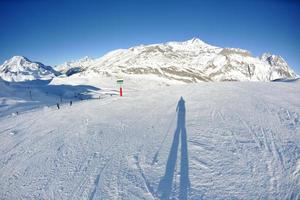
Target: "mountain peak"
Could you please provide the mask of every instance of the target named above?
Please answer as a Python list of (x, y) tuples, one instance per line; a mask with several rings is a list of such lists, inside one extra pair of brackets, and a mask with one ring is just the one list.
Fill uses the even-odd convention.
[(175, 41), (167, 42), (166, 44), (170, 45), (181, 46), (190, 46), (188, 47), (195, 46), (193, 47), (197, 48), (205, 46), (212, 46), (210, 45), (209, 45), (200, 39), (196, 37), (194, 37), (188, 40), (179, 42), (180, 41)]
[(284, 59), (279, 55), (274, 55), (270, 53), (265, 53), (259, 58), (262, 60), (267, 62), (272, 66), (288, 66), (288, 65)]
[(7, 60), (6, 62), (14, 62), (27, 61), (31, 61), (29, 59), (23, 56), (17, 55), (15, 56), (14, 56)]
[(7, 60), (2, 64), (4, 65), (0, 65), (0, 76), (3, 80), (10, 81), (18, 82), (21, 81), (27, 81), (39, 79), (50, 79), (57, 75), (59, 75), (59, 73), (54, 70), (49, 66), (46, 66), (41, 63), (37, 62), (30, 61), (30, 60), (23, 56), (13, 56), (13, 57)]
[(200, 45), (207, 44), (205, 42), (196, 37), (194, 37), (191, 39), (186, 41), (187, 44), (195, 44)]
[(26, 57), (19, 55), (17, 55), (12, 57), (8, 60), (19, 60), (23, 59), (28, 60)]
[(82, 58), (77, 61), (85, 62), (83, 61), (89, 61), (93, 60), (93, 58), (89, 56), (86, 56)]

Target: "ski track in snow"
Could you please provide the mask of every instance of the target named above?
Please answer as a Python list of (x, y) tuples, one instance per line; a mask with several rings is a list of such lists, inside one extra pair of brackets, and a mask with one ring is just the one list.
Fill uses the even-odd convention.
[[(92, 100), (75, 103), (72, 107), (63, 106), (60, 110), (52, 109), (38, 109), (15, 116), (0, 117), (0, 199), (159, 199), (161, 195), (158, 190), (160, 182), (166, 177), (173, 175), (170, 179), (170, 199), (184, 198), (193, 199), (300, 199), (300, 108), (295, 105), (299, 105), (300, 84), (296, 83), (245, 83), (201, 84), (167, 87), (163, 90), (157, 90), (129, 93), (122, 98), (113, 97), (102, 100)], [(186, 139), (180, 136), (178, 142), (174, 135), (180, 123), (176, 110), (177, 104), (181, 95), (185, 101), (186, 110), (185, 115)], [(188, 167), (188, 183), (183, 181), (185, 163)], [(174, 164), (174, 171), (170, 171), (173, 167), (167, 168), (167, 163)], [(172, 161), (175, 151), (177, 151), (176, 159)], [(188, 159), (183, 153), (187, 149)], [(186, 197), (182, 191), (187, 191)]]

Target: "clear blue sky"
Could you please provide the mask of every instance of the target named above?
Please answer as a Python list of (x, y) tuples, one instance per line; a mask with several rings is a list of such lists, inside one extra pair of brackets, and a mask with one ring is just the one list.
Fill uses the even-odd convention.
[(283, 56), (296, 71), (300, 74), (300, 2), (296, 0), (244, 0), (209, 0), (205, 1), (197, 0), (193, 1), (183, 0), (110, 0), (105, 1), (81, 0), (64, 1), (46, 0), (0, 0), (0, 63), (14, 55), (24, 55), (30, 59), (42, 62), (49, 65), (59, 64), (69, 60), (78, 59), (85, 56), (99, 57), (111, 50), (119, 48), (127, 48), (135, 45), (157, 43), (177, 40), (182, 41), (194, 37), (198, 37), (207, 43), (223, 47), (237, 47), (250, 50), (256, 57), (264, 52), (269, 52)]

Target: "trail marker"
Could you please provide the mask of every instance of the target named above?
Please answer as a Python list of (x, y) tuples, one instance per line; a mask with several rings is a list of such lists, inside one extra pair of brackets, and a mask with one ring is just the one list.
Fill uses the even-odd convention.
[(122, 85), (124, 81), (122, 80), (124, 79), (117, 79), (117, 83), (119, 86), (120, 90), (119, 94), (120, 92), (120, 96), (123, 96)]

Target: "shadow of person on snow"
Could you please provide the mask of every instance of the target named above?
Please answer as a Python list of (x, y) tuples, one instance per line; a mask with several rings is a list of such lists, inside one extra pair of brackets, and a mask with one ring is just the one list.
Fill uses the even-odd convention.
[(175, 131), (171, 148), (166, 166), (165, 173), (164, 177), (161, 180), (158, 187), (158, 196), (162, 199), (169, 199), (171, 195), (172, 191), (172, 186), (175, 170), (177, 160), (177, 156), (180, 138), (181, 135), (181, 153), (180, 172), (179, 195), (179, 200), (183, 200), (187, 199), (188, 193), (188, 188), (190, 187), (189, 174), (188, 153), (187, 140), (187, 136), (185, 124), (185, 116), (186, 112), (185, 107), (185, 100), (181, 97), (179, 101), (176, 109), (177, 113), (177, 127)]

